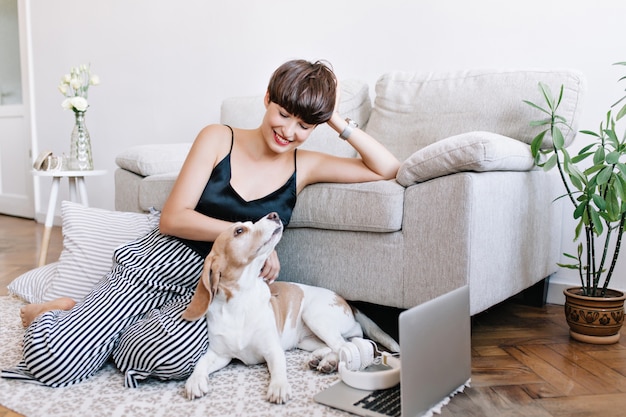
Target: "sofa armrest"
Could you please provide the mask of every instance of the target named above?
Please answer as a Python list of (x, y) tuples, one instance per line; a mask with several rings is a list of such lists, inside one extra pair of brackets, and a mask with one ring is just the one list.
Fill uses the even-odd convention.
[(457, 135), (438, 141), (418, 150), (403, 162), (396, 177), (398, 183), (406, 187), (410, 185), (446, 175), (466, 171), (482, 172), (487, 171), (528, 171), (534, 169), (534, 162), (529, 144), (501, 135), (489, 132), (475, 131)]
[(405, 282), (404, 293), (404, 305), (414, 305), (424, 301), (423, 294), (440, 294), (465, 284), (470, 284), (471, 314), (476, 314), (528, 288), (557, 270), (560, 253), (561, 223), (562, 215), (561, 200), (555, 200), (562, 192), (558, 171), (531, 170), (523, 171), (462, 172), (437, 178), (406, 188), (403, 225)]

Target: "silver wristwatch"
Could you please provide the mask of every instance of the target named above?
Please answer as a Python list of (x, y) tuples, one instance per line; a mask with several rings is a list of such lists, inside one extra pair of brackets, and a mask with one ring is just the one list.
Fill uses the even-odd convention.
[(346, 140), (349, 138), (354, 129), (355, 129), (359, 127), (357, 123), (353, 120), (349, 118), (344, 119), (346, 120), (347, 125), (344, 129), (339, 136), (341, 139)]

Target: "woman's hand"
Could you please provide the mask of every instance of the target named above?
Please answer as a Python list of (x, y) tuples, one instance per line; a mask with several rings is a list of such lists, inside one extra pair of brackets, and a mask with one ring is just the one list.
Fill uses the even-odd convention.
[(276, 250), (274, 250), (270, 255), (266, 261), (260, 273), (260, 277), (265, 281), (269, 283), (273, 282), (278, 278), (280, 270), (280, 264)]

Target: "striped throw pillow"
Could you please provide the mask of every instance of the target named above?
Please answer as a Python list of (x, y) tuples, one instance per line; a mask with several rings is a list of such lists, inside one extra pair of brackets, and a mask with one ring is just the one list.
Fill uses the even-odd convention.
[(63, 249), (58, 261), (26, 272), (9, 284), (9, 292), (31, 303), (39, 303), (62, 297), (70, 297), (77, 301), (83, 298), (111, 268), (113, 252), (119, 246), (144, 235), (158, 225), (159, 213), (144, 214), (140, 213), (113, 211), (88, 207), (68, 201), (62, 201), (62, 210)]

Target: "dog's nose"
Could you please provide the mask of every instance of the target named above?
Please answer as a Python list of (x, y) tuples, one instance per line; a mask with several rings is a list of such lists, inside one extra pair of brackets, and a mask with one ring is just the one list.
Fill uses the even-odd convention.
[(272, 212), (268, 214), (267, 217), (270, 220), (272, 220), (278, 223), (280, 222), (280, 218), (277, 212)]

